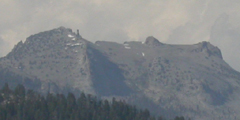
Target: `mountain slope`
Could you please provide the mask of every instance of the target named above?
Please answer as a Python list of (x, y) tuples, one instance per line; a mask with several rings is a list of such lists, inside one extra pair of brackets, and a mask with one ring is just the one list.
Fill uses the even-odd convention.
[[(218, 118), (227, 119), (235, 110), (230, 108), (236, 107), (234, 106), (228, 106), (229, 100), (239, 93), (239, 82), (240, 74), (229, 66), (222, 58), (220, 50), (207, 42), (203, 42), (193, 45), (169, 45), (161, 43), (152, 37), (148, 37), (144, 43), (138, 42), (125, 42), (123, 45), (114, 43), (102, 42), (95, 43), (102, 48), (99, 48), (106, 53), (109, 58), (120, 66), (125, 72), (125, 76), (132, 88), (136, 89), (142, 93), (148, 98), (165, 110), (172, 111), (176, 111), (177, 114), (182, 114), (193, 117), (202, 116), (199, 118), (207, 117), (203, 119), (216, 119)], [(231, 115), (231, 119), (235, 118)], [(114, 48), (110, 47), (114, 46)]]
[(146, 107), (158, 114), (164, 113), (167, 116), (184, 115), (191, 118), (208, 120), (219, 119), (240, 119), (239, 113), (240, 109), (239, 105), (240, 79), (240, 73), (232, 69), (223, 59), (220, 50), (208, 42), (203, 42), (192, 45), (170, 45), (162, 43), (152, 36), (148, 37), (145, 42), (140, 42), (134, 41), (121, 44), (113, 42), (99, 41), (92, 43), (82, 38), (77, 31), (75, 34), (71, 29), (62, 27), (48, 31), (42, 32), (38, 34), (30, 36), (25, 42), (19, 42), (7, 56), (0, 59), (0, 65), (12, 72), (22, 75), (29, 75), (34, 77), (39, 80), (40, 87), (39, 91), (56, 93), (58, 92), (65, 93), (69, 91), (76, 93), (82, 91), (108, 98), (114, 96), (120, 99), (124, 99), (130, 103), (137, 104), (142, 107)]
[(89, 65), (87, 58), (86, 51), (86, 44), (88, 44), (87, 40), (82, 39), (80, 35), (74, 33), (69, 29), (63, 28), (65, 27), (60, 27), (60, 28), (30, 36), (24, 43), (19, 42), (12, 51), (6, 57), (1, 60), (1, 64), (7, 65), (10, 67), (15, 68), (19, 70), (37, 77), (42, 81), (42, 90), (53, 92), (57, 92), (64, 89), (74, 89), (78, 90), (80, 88), (89, 92), (94, 93), (91, 87), (90, 87), (92, 83), (89, 80), (90, 76), (88, 67)]

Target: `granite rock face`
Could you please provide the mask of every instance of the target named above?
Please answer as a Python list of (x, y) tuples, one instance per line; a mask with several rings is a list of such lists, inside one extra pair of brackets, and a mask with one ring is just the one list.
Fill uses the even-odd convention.
[(63, 93), (72, 92), (78, 94), (82, 91), (100, 96), (106, 98), (115, 97), (137, 105), (142, 107), (146, 107), (156, 114), (163, 115), (167, 117), (174, 115), (182, 115), (193, 119), (202, 120), (211, 120), (240, 119), (239, 95), (240, 91), (240, 73), (231, 68), (223, 59), (221, 52), (218, 48), (208, 42), (203, 42), (192, 45), (171, 45), (162, 43), (152, 36), (148, 37), (145, 42), (132, 41), (121, 44), (113, 42), (102, 41), (98, 41), (94, 43), (88, 41), (81, 37), (79, 33), (75, 33), (70, 29), (61, 27), (52, 30), (39, 33), (28, 37), (25, 42), (19, 42), (7, 56), (0, 59), (0, 71), (2, 76), (12, 75), (23, 76), (23, 79), (10, 82), (10, 84), (21, 83), (27, 87), (32, 88), (43, 93), (49, 92), (56, 93)]

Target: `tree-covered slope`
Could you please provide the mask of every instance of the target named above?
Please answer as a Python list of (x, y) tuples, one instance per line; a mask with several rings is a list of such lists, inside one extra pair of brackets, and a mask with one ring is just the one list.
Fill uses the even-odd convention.
[[(15, 89), (13, 90), (10, 89), (7, 82), (0, 91), (0, 119), (3, 120), (164, 120), (160, 117), (156, 118), (150, 115), (150, 113), (147, 109), (143, 110), (141, 109), (137, 109), (136, 106), (130, 105), (123, 101), (118, 101), (114, 98), (110, 101), (106, 100), (102, 100), (89, 94), (86, 95), (82, 92), (79, 98), (75, 98), (74, 94), (70, 93), (66, 96), (62, 94), (52, 94), (50, 93), (44, 96), (30, 89), (26, 90), (23, 85), (17, 85)], [(176, 117), (175, 120), (184, 120), (184, 117)]]

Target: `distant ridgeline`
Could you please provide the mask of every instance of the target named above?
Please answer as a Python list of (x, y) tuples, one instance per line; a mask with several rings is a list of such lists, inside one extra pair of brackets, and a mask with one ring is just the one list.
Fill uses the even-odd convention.
[[(7, 82), (0, 91), (0, 119), (3, 120), (163, 120), (163, 118), (161, 117), (156, 118), (150, 115), (149, 111), (146, 109), (144, 110), (138, 109), (134, 106), (126, 104), (124, 101), (117, 101), (114, 97), (111, 102), (104, 100), (100, 100), (90, 94), (86, 95), (83, 93), (81, 93), (80, 97), (76, 99), (73, 93), (69, 93), (66, 97), (62, 94), (52, 94), (50, 93), (45, 96), (43, 96), (38, 93), (31, 90), (26, 90), (23, 85), (17, 85), (15, 89), (13, 90), (10, 89)], [(175, 117), (175, 120), (184, 120), (184, 117)]]

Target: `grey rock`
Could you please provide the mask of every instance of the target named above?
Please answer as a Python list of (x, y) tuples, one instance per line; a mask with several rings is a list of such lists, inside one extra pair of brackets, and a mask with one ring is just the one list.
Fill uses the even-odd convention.
[[(239, 95), (240, 89), (240, 73), (231, 68), (223, 59), (220, 49), (208, 42), (203, 42), (192, 45), (171, 45), (162, 43), (152, 36), (148, 37), (145, 42), (130, 41), (122, 44), (114, 42), (100, 41), (93, 43), (86, 40), (80, 36), (79, 32), (75, 33), (70, 29), (64, 27), (60, 27), (52, 30), (39, 33), (28, 37), (25, 42), (19, 42), (7, 56), (0, 59), (0, 70), (7, 68), (9, 72), (28, 77), (29, 76), (36, 78), (38, 82), (36, 90), (44, 92), (61, 93), (73, 92), (77, 94), (82, 91), (106, 98), (115, 97), (137, 105), (141, 107), (150, 109), (153, 113), (169, 117), (177, 115), (182, 115), (188, 118), (200, 120), (211, 120), (240, 119)], [(20, 82), (28, 86), (33, 85)]]
[(164, 44), (162, 43), (160, 43), (157, 39), (152, 36), (150, 36), (146, 38), (145, 44), (155, 46), (159, 46)]

